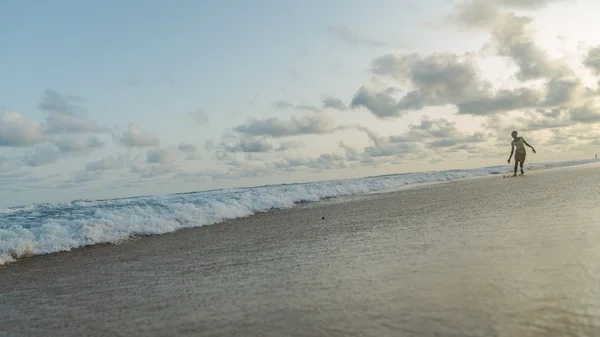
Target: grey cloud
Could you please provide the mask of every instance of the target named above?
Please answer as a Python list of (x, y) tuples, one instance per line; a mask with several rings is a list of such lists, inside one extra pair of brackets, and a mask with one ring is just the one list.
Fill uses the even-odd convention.
[(553, 78), (548, 81), (543, 89), (523, 87), (512, 90), (501, 90), (494, 94), (476, 99), (462, 102), (457, 104), (458, 114), (466, 114), (482, 116), (498, 113), (522, 109), (543, 109), (557, 107), (565, 107), (573, 104), (586, 95), (585, 88), (580, 80), (563, 78), (564, 79)]
[(355, 149), (348, 146), (341, 141), (338, 144), (340, 148), (342, 148), (345, 152), (346, 156), (346, 160), (351, 162), (354, 161), (359, 161), (361, 160), (361, 156), (360, 152)]
[(548, 54), (536, 45), (532, 36), (528, 30), (528, 27), (532, 20), (530, 17), (518, 16), (512, 13), (508, 13), (503, 19), (502, 24), (492, 30), (493, 41), (497, 50), (499, 55), (507, 57), (513, 60), (519, 68), (516, 77), (522, 81), (533, 80), (543, 78), (553, 78), (568, 75), (570, 71), (561, 63), (550, 58)]
[(541, 104), (542, 106), (547, 107), (559, 106), (575, 102), (585, 94), (585, 89), (581, 80), (577, 79), (560, 79), (552, 78), (546, 85), (546, 96), (544, 100)]
[(273, 149), (273, 145), (266, 140), (262, 138), (250, 137), (246, 136), (242, 136), (234, 145), (230, 145), (223, 143), (221, 145), (225, 151), (229, 152), (258, 153), (262, 153), (269, 152)]
[(56, 163), (60, 157), (60, 153), (57, 151), (53, 145), (41, 145), (36, 147), (32, 153), (30, 153), (24, 158), (23, 163), (28, 166), (35, 167)]
[(417, 124), (411, 124), (404, 135), (398, 135), (383, 137), (366, 128), (356, 128), (366, 133), (369, 138), (372, 142), (374, 146), (369, 146), (364, 149), (364, 155), (368, 157), (403, 157), (408, 154), (423, 154), (426, 148), (434, 149), (439, 148), (445, 148), (467, 144), (486, 142), (487, 135), (483, 133), (479, 132), (470, 135), (459, 131), (456, 127), (456, 123), (447, 120), (442, 118), (436, 119), (430, 119), (426, 116)]
[(146, 179), (155, 177), (162, 176), (177, 172), (176, 168), (172, 166), (168, 165), (158, 165), (144, 166), (139, 165), (135, 166), (132, 166), (132, 172), (139, 173), (142, 179)]
[(448, 21), (469, 27), (491, 27), (498, 23), (501, 18), (501, 15), (498, 3), (492, 0), (466, 0), (457, 2), (454, 6), (453, 13), (448, 17)]
[(183, 143), (178, 145), (178, 150), (189, 154), (195, 154), (197, 151), (197, 147), (195, 146), (196, 145)]
[(126, 160), (125, 156), (121, 155), (117, 156), (109, 156), (96, 161), (91, 162), (87, 164), (85, 170), (88, 171), (100, 171), (111, 170), (124, 169)]
[(185, 153), (186, 155), (186, 160), (197, 160), (202, 159), (202, 156), (198, 155), (197, 152), (198, 150), (196, 146), (192, 144), (188, 144), (182, 143), (178, 145), (177, 149), (181, 152)]
[(63, 114), (55, 114), (46, 116), (46, 120), (43, 126), (43, 132), (48, 135), (68, 134), (85, 133), (105, 133), (110, 132), (110, 128), (101, 127), (94, 121), (84, 118)]
[(498, 24), (502, 18), (506, 14), (506, 9), (514, 8), (517, 9), (540, 9), (553, 3), (566, 2), (570, 0), (462, 0), (455, 3), (452, 14), (447, 17), (447, 21), (468, 27), (475, 28), (490, 28)]
[(587, 67), (591, 69), (595, 75), (600, 75), (600, 46), (590, 49), (583, 61), (583, 64)]
[(92, 181), (97, 180), (102, 177), (102, 172), (100, 171), (88, 172), (90, 171), (78, 171), (73, 174), (72, 182), (76, 184), (88, 182)]
[(173, 163), (179, 159), (180, 152), (175, 148), (169, 147), (165, 148), (152, 150), (149, 150), (147, 154), (147, 162), (150, 163), (165, 164), (169, 164)]
[(423, 142), (428, 146), (432, 148), (447, 147), (463, 144), (486, 142), (486, 135), (480, 132), (477, 132), (471, 135), (460, 132), (456, 127), (456, 123), (442, 118), (437, 119), (422, 119), (419, 125), (410, 125), (405, 137), (390, 137), (391, 140), (402, 141)]
[(380, 92), (361, 87), (352, 100), (351, 107), (363, 106), (380, 118), (401, 116), (404, 112), (411, 110), (418, 110), (426, 106), (439, 106), (449, 104), (457, 104), (463, 101), (485, 96), (490, 84), (480, 79), (472, 56), (468, 55), (461, 57), (455, 54), (445, 53), (438, 53), (423, 57), (417, 54), (390, 54), (376, 58), (373, 62), (373, 72), (377, 75), (390, 77), (403, 84), (407, 84), (415, 88), (396, 101), (394, 97), (397, 93), (397, 89), (390, 87)]
[(592, 106), (589, 103), (585, 105), (577, 108), (571, 109), (570, 113), (571, 119), (576, 122), (587, 124), (596, 123), (600, 122), (600, 110), (598, 107)]
[(11, 147), (26, 147), (41, 143), (50, 140), (47, 136), (43, 134), (42, 125), (37, 121), (26, 118), (15, 112), (2, 112), (0, 115), (0, 147), (4, 146)]
[(345, 42), (354, 46), (379, 47), (383, 47), (387, 45), (386, 43), (372, 39), (361, 36), (358, 32), (353, 31), (347, 27), (341, 26), (328, 26), (328, 33)]
[(282, 120), (275, 118), (262, 119), (262, 120), (252, 118), (246, 123), (234, 128), (236, 132), (250, 136), (290, 137), (291, 136), (311, 134), (320, 134), (332, 132), (334, 128), (333, 124), (333, 120), (330, 115), (323, 113), (316, 113), (312, 115), (297, 117), (293, 115), (289, 121)]
[(458, 103), (457, 105), (459, 114), (485, 115), (525, 108), (535, 107), (541, 99), (541, 94), (538, 90), (530, 88), (521, 88), (514, 90), (501, 90), (493, 96), (489, 97), (484, 97), (473, 100)]
[[(395, 91), (394, 87), (383, 91), (377, 92), (362, 86), (355, 95), (352, 100), (350, 106), (353, 108), (363, 107), (369, 110), (377, 117), (382, 118), (396, 117), (401, 115), (402, 111), (392, 95)], [(415, 106), (416, 110), (419, 107)]]
[(192, 117), (196, 122), (199, 125), (204, 125), (209, 123), (209, 119), (205, 111), (201, 109), (191, 112), (189, 112), (188, 115)]
[(276, 109), (280, 110), (289, 109), (287, 108), (292, 108), (295, 106), (291, 103), (286, 101), (280, 100), (277, 101), (272, 103), (272, 104)]
[(499, 56), (507, 57), (516, 63), (519, 69), (515, 77), (521, 81), (525, 81), (543, 78), (552, 78), (559, 77), (569, 74), (571, 70), (559, 61), (552, 60), (549, 55), (535, 44), (533, 36), (529, 28), (532, 18), (524, 16), (519, 16), (513, 13), (502, 10), (501, 6), (535, 9), (561, 0), (550, 1), (546, 0), (521, 1), (517, 0), (500, 0), (496, 1), (484, 0), (467, 0), (459, 2), (455, 7), (454, 12), (449, 16), (451, 21), (470, 27), (490, 29), (492, 37), (492, 44)]
[(60, 152), (67, 153), (89, 153), (97, 149), (104, 147), (105, 143), (101, 141), (96, 137), (71, 137), (67, 138), (63, 138), (56, 140), (54, 144)]
[(81, 107), (74, 102), (80, 102), (84, 100), (74, 96), (61, 94), (61, 93), (53, 89), (46, 89), (40, 102), (38, 106), (39, 109), (51, 113), (55, 113), (67, 115), (72, 116), (77, 115), (86, 111)]
[(74, 188), (84, 183), (85, 183), (97, 180), (103, 177), (102, 172), (100, 171), (88, 172), (90, 171), (77, 171), (72, 173), (70, 177), (57, 186), (60, 189), (67, 189)]
[(277, 101), (272, 103), (273, 107), (277, 109), (277, 110), (294, 109), (298, 110), (315, 111), (319, 111), (321, 110), (317, 107), (311, 105), (299, 104), (301, 105), (296, 105), (286, 101), (280, 100)]
[(277, 152), (282, 152), (286, 151), (303, 147), (305, 145), (301, 142), (295, 141), (284, 141), (283, 143), (282, 141), (276, 149)]
[(215, 147), (215, 145), (213, 141), (209, 140), (207, 140), (204, 145), (204, 149), (209, 152), (211, 152)]
[(299, 167), (307, 167), (316, 171), (321, 171), (333, 169), (347, 168), (345, 157), (337, 154), (322, 154), (319, 156), (314, 158), (310, 157), (294, 158), (284, 158), (270, 164), (274, 169), (281, 170), (281, 169), (292, 170)]
[(122, 133), (116, 140), (127, 147), (150, 147), (159, 145), (159, 139), (154, 135), (141, 129), (137, 123), (129, 123), (127, 130)]
[(499, 0), (498, 2), (501, 4), (509, 7), (525, 9), (540, 9), (544, 7), (548, 6), (554, 3), (566, 3), (570, 1), (573, 2), (572, 0)]
[(346, 104), (341, 100), (338, 98), (330, 96), (327, 96), (322, 99), (322, 106), (325, 108), (329, 108), (339, 110), (346, 110), (347, 108)]

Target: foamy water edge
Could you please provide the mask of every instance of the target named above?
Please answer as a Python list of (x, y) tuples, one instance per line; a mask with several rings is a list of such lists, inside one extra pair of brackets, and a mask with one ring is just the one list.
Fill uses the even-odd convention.
[[(59, 252), (101, 243), (116, 243), (134, 236), (163, 234), (185, 228), (200, 227), (275, 209), (289, 208), (300, 202), (313, 202), (328, 198), (353, 195), (360, 195), (390, 191), (414, 184), (440, 182), (480, 176), (508, 173), (511, 167), (505, 165), (474, 169), (393, 175), (345, 180), (222, 190), (163, 196), (144, 197), (50, 204), (36, 204), (0, 209), (0, 265), (12, 262), (21, 257)], [(528, 164), (530, 168), (536, 170), (594, 163), (598, 160), (575, 161)]]

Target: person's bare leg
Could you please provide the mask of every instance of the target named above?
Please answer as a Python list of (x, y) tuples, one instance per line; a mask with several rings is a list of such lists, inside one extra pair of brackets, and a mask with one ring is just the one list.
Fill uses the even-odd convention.
[(517, 174), (517, 170), (519, 161), (516, 159), (515, 158), (514, 171), (514, 175), (512, 176), (516, 176)]

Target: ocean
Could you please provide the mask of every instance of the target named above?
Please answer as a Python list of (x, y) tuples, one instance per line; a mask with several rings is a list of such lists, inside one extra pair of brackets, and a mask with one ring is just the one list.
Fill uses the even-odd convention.
[(96, 201), (80, 201), (57, 205), (34, 205), (3, 210), (3, 247), (6, 257), (24, 251), (35, 255), (5, 264), (0, 270), (0, 336), (157, 336), (274, 336), (414, 337), (419, 336), (600, 336), (600, 165), (587, 162), (537, 164), (521, 178), (501, 179), (510, 167), (422, 173), (299, 185), (270, 186), (165, 196)]
[[(505, 165), (473, 169), (391, 175), (357, 179), (232, 189), (160, 196), (125, 198), (105, 200), (79, 200), (67, 203), (45, 204), (32, 204), (18, 207), (0, 208), (0, 266), (22, 257), (66, 251), (76, 248), (103, 243), (118, 243), (135, 236), (164, 234), (181, 229), (217, 224), (227, 220), (249, 216), (258, 212), (294, 207), (298, 203), (313, 202), (328, 198), (393, 191), (397, 189), (417, 184), (447, 181), (489, 175), (507, 174), (511, 171), (510, 166)], [(534, 163), (528, 165), (528, 169), (536, 170), (585, 164), (596, 160)]]

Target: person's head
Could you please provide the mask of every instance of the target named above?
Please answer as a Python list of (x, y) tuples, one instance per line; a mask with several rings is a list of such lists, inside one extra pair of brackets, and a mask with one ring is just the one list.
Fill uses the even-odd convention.
[(512, 131), (511, 135), (513, 138), (517, 138), (517, 131)]

